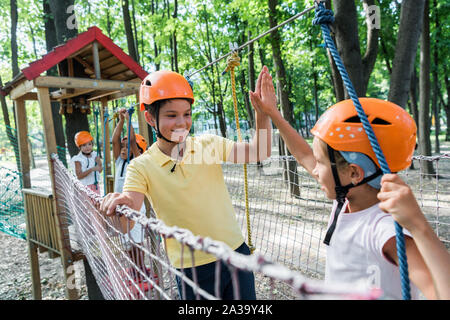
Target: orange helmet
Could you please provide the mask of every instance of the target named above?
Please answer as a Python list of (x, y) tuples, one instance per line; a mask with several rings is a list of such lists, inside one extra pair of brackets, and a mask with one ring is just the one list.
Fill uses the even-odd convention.
[(145, 139), (142, 135), (139, 134), (135, 134), (136, 140), (137, 145), (145, 152), (145, 151), (147, 148), (147, 143)]
[(157, 71), (146, 76), (142, 82), (140, 88), (140, 111), (146, 110), (144, 104), (151, 104), (159, 100), (179, 98), (185, 98), (190, 100), (192, 105), (194, 102), (194, 97), (192, 89), (187, 79), (178, 73), (172, 71), (168, 71), (160, 70), (162, 71)]
[(75, 142), (75, 143), (78, 148), (82, 145), (89, 142), (89, 141), (93, 141), (93, 137), (91, 135), (88, 131), (81, 131), (77, 133), (76, 134), (74, 138)]
[[(392, 172), (398, 172), (410, 166), (416, 143), (416, 136), (417, 128), (415, 123), (411, 116), (402, 108), (391, 102), (373, 98), (358, 98), (370, 122), (381, 149)], [(338, 151), (350, 151), (363, 153), (368, 156), (380, 167), (375, 154), (371, 146), (367, 135), (364, 130), (352, 101), (349, 99), (340, 102), (329, 108), (319, 119), (310, 132), (321, 139), (331, 147)]]

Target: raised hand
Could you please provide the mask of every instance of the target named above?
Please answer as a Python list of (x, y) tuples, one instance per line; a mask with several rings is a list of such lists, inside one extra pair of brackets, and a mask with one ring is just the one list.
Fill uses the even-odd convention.
[(256, 85), (255, 92), (250, 91), (249, 93), (251, 102), (253, 106), (257, 112), (262, 113), (269, 115), (273, 112), (277, 110), (277, 103), (275, 91), (272, 78), (268, 71), (268, 69), (265, 65), (259, 74)]

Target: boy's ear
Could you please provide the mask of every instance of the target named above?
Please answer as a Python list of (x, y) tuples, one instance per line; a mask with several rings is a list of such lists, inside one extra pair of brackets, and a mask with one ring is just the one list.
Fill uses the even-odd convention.
[(365, 172), (364, 171), (359, 165), (353, 163), (349, 165), (350, 175), (353, 184), (357, 184), (363, 180)]
[(146, 121), (150, 126), (155, 127), (156, 127), (156, 122), (153, 116), (146, 110), (144, 113), (144, 117)]

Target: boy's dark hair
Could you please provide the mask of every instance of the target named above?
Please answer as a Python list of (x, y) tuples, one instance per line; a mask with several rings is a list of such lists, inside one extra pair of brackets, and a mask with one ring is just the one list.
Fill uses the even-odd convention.
[(191, 105), (191, 101), (189, 99), (181, 98), (174, 98), (172, 99), (166, 99), (155, 101), (154, 103), (150, 104), (144, 104), (145, 110), (149, 112), (152, 116), (156, 118), (159, 110), (167, 101), (175, 99), (180, 99), (188, 101)]

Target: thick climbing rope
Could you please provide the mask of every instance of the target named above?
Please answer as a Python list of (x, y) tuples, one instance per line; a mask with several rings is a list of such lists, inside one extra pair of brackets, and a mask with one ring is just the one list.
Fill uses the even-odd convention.
[[(236, 50), (232, 54), (227, 60), (227, 67), (223, 73), (230, 71), (232, 93), (236, 126), (238, 137), (239, 142), (242, 142), (242, 138), (239, 121), (239, 117), (238, 113), (236, 92), (235, 73), (235, 67), (240, 66), (240, 59)], [(247, 166), (248, 165), (244, 163), (243, 167), (244, 171), (244, 179), (245, 201), (245, 210), (247, 226), (248, 244), (251, 253), (253, 253), (255, 249), (252, 243), (251, 228), (249, 210), (248, 189)]]
[(104, 196), (106, 196), (107, 190), (106, 185), (107, 187), (107, 180), (106, 182), (107, 177), (106, 176), (107, 172), (106, 167), (106, 143), (109, 143), (106, 138), (106, 128), (109, 123), (109, 116), (108, 109), (109, 108), (105, 107), (104, 112), (104, 118), (103, 137), (105, 151), (105, 155), (103, 158), (103, 174), (104, 192)]
[[(98, 108), (94, 108), (94, 117), (96, 133), (96, 143), (97, 155), (100, 155), (99, 140), (99, 135), (98, 120), (99, 112)], [(98, 186), (97, 173), (98, 172), (94, 171), (94, 183), (96, 187), (96, 190), (98, 190)], [(94, 161), (95, 163), (95, 158)]]
[[(370, 143), (376, 155), (378, 161), (384, 174), (392, 173), (391, 172), (384, 155), (380, 147), (374, 132), (368, 119), (359, 101), (358, 96), (355, 90), (343, 63), (336, 48), (330, 33), (329, 24), (334, 22), (334, 15), (332, 10), (326, 9), (322, 2), (316, 2), (316, 14), (313, 23), (315, 25), (320, 24), (327, 49), (328, 47), (346, 87), (348, 93), (353, 102), (364, 129), (369, 138)], [(401, 278), (402, 296), (404, 300), (411, 300), (410, 290), (410, 286), (408, 268), (403, 230), (401, 226), (395, 221), (397, 252), (399, 260), (399, 265)]]

